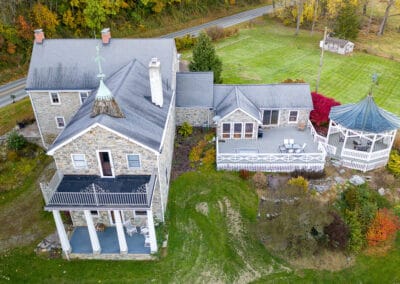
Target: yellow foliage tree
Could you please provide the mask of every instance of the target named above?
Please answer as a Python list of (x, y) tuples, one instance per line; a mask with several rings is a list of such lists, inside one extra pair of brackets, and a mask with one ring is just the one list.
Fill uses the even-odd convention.
[(46, 30), (47, 33), (51, 35), (53, 33), (54, 33), (59, 23), (56, 13), (54, 13), (48, 9), (45, 5), (38, 3), (37, 3), (33, 6), (32, 13), (32, 19), (38, 28), (42, 28)]

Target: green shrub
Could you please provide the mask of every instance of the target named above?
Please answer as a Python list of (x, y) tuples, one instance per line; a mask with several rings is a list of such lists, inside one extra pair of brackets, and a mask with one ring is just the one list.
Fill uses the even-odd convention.
[(8, 135), (7, 140), (7, 147), (11, 150), (17, 151), (22, 149), (26, 144), (26, 140), (23, 136), (19, 134), (15, 131), (13, 131)]
[(204, 140), (200, 140), (197, 145), (193, 147), (189, 154), (189, 158), (190, 162), (195, 163), (195, 162), (199, 162), (202, 156), (202, 155), (204, 148), (207, 144), (208, 143)]
[(193, 128), (188, 122), (184, 122), (179, 128), (178, 132), (181, 136), (185, 138), (189, 136), (193, 133)]
[(400, 154), (397, 150), (393, 150), (390, 155), (389, 159), (388, 166), (389, 171), (393, 173), (396, 176), (400, 176)]
[(350, 229), (350, 236), (348, 244), (348, 250), (352, 252), (356, 253), (360, 252), (365, 242), (365, 235), (362, 233), (361, 224), (358, 220), (356, 212), (354, 212), (347, 210), (346, 215), (347, 223)]

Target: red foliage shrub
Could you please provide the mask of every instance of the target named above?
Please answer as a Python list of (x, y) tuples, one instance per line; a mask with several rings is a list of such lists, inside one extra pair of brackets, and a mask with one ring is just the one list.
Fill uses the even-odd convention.
[(367, 241), (370, 246), (375, 246), (389, 239), (395, 235), (400, 228), (399, 217), (392, 212), (385, 208), (378, 210), (373, 221), (372, 222), (370, 227), (367, 233)]
[(329, 113), (331, 109), (331, 107), (335, 106), (340, 105), (340, 103), (331, 98), (326, 97), (321, 94), (320, 94), (313, 92), (311, 94), (314, 108), (315, 109), (311, 111), (310, 115), (310, 119), (315, 125), (320, 126), (320, 125), (326, 123), (326, 125), (329, 121)]

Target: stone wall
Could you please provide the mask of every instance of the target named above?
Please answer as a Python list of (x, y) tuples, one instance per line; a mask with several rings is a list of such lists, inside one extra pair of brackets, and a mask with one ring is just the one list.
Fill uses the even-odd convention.
[(175, 130), (176, 121), (175, 120), (175, 95), (173, 98), (171, 110), (167, 126), (166, 127), (166, 132), (162, 149), (161, 153), (159, 157), (158, 177), (159, 183), (159, 188), (155, 190), (155, 195), (153, 201), (153, 210), (155, 218), (159, 221), (163, 221), (168, 199), (170, 178), (171, 174), (172, 162), (174, 148)]
[[(254, 123), (253, 130), (253, 139), (257, 139), (257, 134), (259, 122), (242, 111), (240, 110), (236, 110), (236, 111), (220, 120), (218, 123), (217, 128), (217, 134), (219, 139), (224, 139), (226, 138), (222, 138), (222, 124), (225, 123), (231, 123), (235, 122), (240, 123), (238, 122), (245, 123)], [(233, 132), (233, 125), (231, 125), (231, 132)], [(244, 124), (241, 129), (244, 130)]]
[(54, 105), (51, 102), (49, 92), (30, 92), (31, 102), (33, 106), (35, 112), (35, 116), (42, 135), (45, 143), (46, 148), (51, 145), (54, 140), (61, 131), (63, 129), (57, 128), (55, 117), (60, 116), (64, 117), (65, 123), (66, 125), (69, 122), (81, 105), (80, 96), (80, 92), (59, 92), (60, 104)]
[[(306, 125), (309, 118), (309, 114), (311, 110), (299, 109), (283, 109), (279, 110), (279, 126), (291, 126), (296, 125), (301, 122), (304, 122)], [(290, 111), (298, 111), (298, 115), (297, 122), (289, 122), (289, 117)]]
[(207, 108), (195, 107), (191, 108), (185, 107), (176, 107), (176, 125), (181, 125), (185, 122), (188, 122), (190, 125), (195, 126), (202, 126), (205, 124), (211, 125), (213, 124), (213, 120), (212, 120), (215, 115), (214, 111)]
[[(53, 156), (57, 166), (57, 169), (65, 175), (101, 175), (99, 166), (97, 150), (110, 150), (111, 158), (113, 165), (113, 172), (115, 176), (122, 175), (151, 175), (157, 164), (157, 157), (156, 153), (128, 140), (106, 130), (101, 127), (97, 126), (54, 152)], [(84, 154), (87, 162), (87, 167), (82, 169), (75, 169), (72, 161), (71, 154)], [(140, 154), (140, 159), (141, 167), (137, 169), (128, 169), (127, 154)]]
[[(133, 208), (132, 210), (122, 210), (123, 219), (121, 220), (124, 222), (128, 221), (128, 220), (132, 222), (133, 225), (140, 226), (147, 226), (147, 216), (135, 216)], [(70, 211), (71, 218), (73, 223), (73, 226), (87, 226), (86, 220), (83, 211)], [(110, 218), (109, 211), (104, 211), (99, 210), (98, 212), (98, 216), (96, 216), (92, 215), (93, 221), (94, 224), (98, 223), (102, 223), (106, 225), (107, 226), (113, 226), (110, 221)]]

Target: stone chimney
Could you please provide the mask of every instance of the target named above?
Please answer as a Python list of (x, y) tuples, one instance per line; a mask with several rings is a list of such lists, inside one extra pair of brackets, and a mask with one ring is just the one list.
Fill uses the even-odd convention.
[(105, 28), (101, 31), (102, 41), (103, 45), (106, 45), (110, 43), (111, 35), (110, 28)]
[(42, 29), (36, 29), (35, 31), (34, 29), (35, 43), (40, 44), (42, 44), (44, 39), (45, 39), (44, 33)]
[(160, 61), (156, 58), (152, 58), (149, 64), (149, 74), (151, 93), (151, 99), (154, 104), (161, 107), (163, 106), (163, 94), (162, 81), (160, 65)]

